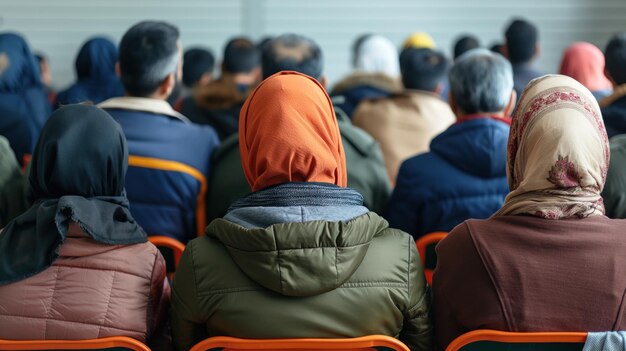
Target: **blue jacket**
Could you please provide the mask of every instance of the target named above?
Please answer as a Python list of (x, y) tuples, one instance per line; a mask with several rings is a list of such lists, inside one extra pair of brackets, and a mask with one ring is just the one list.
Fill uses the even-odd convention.
[(0, 57), (5, 57), (8, 64), (0, 74), (0, 105), (15, 112), (27, 120), (26, 123), (30, 136), (31, 147), (28, 152), (32, 150), (40, 131), (51, 112), (51, 106), (46, 92), (40, 78), (39, 64), (25, 41), (21, 36), (13, 33), (2, 33), (0, 37)]
[(626, 133), (626, 96), (623, 96), (616, 99), (607, 106), (602, 107), (601, 111), (602, 115), (605, 125), (608, 136), (610, 138), (614, 136)]
[(465, 220), (471, 218), (487, 218), (500, 208), (509, 191), (506, 175), (506, 149), (510, 126), (502, 121), (489, 118), (478, 118), (455, 124), (432, 140), (429, 152), (410, 158), (402, 163), (389, 207), (388, 218), (391, 227), (400, 229), (411, 234), (416, 238), (434, 231), (449, 231)]
[[(149, 235), (164, 235), (172, 237), (184, 243), (197, 236), (199, 230), (205, 230), (197, 227), (198, 205), (203, 206), (205, 199), (199, 197), (203, 181), (205, 185), (210, 173), (210, 159), (219, 142), (216, 133), (212, 128), (193, 124), (172, 109), (167, 102), (149, 99), (123, 97), (110, 99), (100, 105), (122, 126), (128, 142), (129, 156), (129, 167), (126, 178), (126, 190), (133, 216)], [(141, 104), (155, 105), (150, 111), (142, 110), (132, 104), (137, 101)], [(128, 104), (133, 108), (121, 108)], [(200, 209), (204, 220), (204, 208)], [(144, 163), (139, 167), (137, 160)], [(187, 171), (180, 171), (181, 167)], [(199, 181), (198, 176), (204, 179)]]
[(0, 105), (0, 135), (5, 137), (8, 141), (10, 146), (14, 153), (19, 163), (22, 164), (24, 159), (24, 154), (31, 154), (34, 148), (35, 142), (33, 132), (29, 123), (28, 118), (18, 111), (7, 106)]

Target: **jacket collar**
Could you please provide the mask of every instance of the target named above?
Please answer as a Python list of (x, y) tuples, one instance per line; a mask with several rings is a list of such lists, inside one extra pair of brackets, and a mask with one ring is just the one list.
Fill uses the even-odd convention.
[(397, 93), (402, 91), (402, 85), (400, 80), (389, 76), (383, 73), (359, 72), (358, 71), (351, 74), (336, 84), (331, 94), (331, 95), (343, 93), (351, 89), (363, 86), (369, 86), (391, 93)]
[(473, 114), (465, 115), (460, 118), (458, 118), (455, 124), (459, 124), (465, 122), (478, 119), (491, 119), (502, 122), (510, 126), (512, 122), (512, 121), (511, 117), (501, 116), (503, 115), (486, 114), (476, 113), (478, 114)]
[(404, 97), (408, 97), (413, 99), (434, 98), (438, 100), (447, 104), (441, 97), (440, 95), (436, 93), (431, 91), (419, 90), (409, 89), (407, 89), (397, 94), (393, 94), (392, 96)]
[(191, 123), (189, 119), (173, 109), (167, 101), (148, 98), (123, 96), (125, 97), (115, 97), (107, 100), (97, 105), (99, 107), (103, 109), (118, 109), (140, 111), (164, 115), (178, 119), (186, 123)]

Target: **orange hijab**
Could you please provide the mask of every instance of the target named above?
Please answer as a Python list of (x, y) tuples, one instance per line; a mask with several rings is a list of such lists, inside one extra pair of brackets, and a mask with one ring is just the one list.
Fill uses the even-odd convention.
[(239, 144), (243, 169), (253, 192), (275, 185), (288, 182), (324, 182), (346, 187), (347, 178), (344, 151), (333, 107), (329, 97), (318, 81), (306, 75), (290, 71), (284, 71), (273, 75), (262, 82), (247, 99), (240, 112), (239, 127)]

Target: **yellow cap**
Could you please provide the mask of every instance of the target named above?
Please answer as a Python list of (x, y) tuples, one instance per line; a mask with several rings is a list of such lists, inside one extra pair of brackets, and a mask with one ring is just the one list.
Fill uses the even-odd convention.
[(427, 48), (434, 49), (436, 46), (434, 41), (430, 35), (424, 32), (415, 32), (406, 39), (403, 44), (403, 48), (410, 48), (408, 47), (417, 48)]

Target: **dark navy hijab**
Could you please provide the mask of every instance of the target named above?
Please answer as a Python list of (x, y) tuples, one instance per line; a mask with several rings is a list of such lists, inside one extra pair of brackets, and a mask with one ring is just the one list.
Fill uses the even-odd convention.
[(57, 105), (61, 105), (77, 103), (85, 101), (89, 101), (96, 104), (112, 97), (120, 96), (124, 96), (124, 90), (122, 84), (115, 71), (115, 67), (118, 57), (118, 50), (115, 44), (109, 39), (102, 37), (94, 37), (86, 42), (81, 48), (75, 61), (75, 66), (77, 77), (77, 82), (64, 91), (60, 92), (57, 97)]
[(20, 92), (29, 88), (44, 88), (41, 82), (39, 65), (36, 59), (32, 54), (28, 45), (22, 37), (14, 33), (4, 33), (0, 35), (0, 93), (16, 92)]
[(31, 195), (34, 204), (31, 208), (8, 224), (0, 235), (0, 285), (25, 279), (47, 269), (59, 257), (59, 249), (66, 237), (70, 222), (76, 222), (92, 240), (105, 244), (120, 245), (146, 242), (147, 238), (143, 230), (135, 221), (131, 215), (124, 189), (124, 181), (127, 168), (128, 151), (125, 137), (119, 125), (104, 111), (94, 106), (80, 105), (69, 105), (54, 112), (44, 127), (33, 154), (29, 179)]
[(35, 140), (39, 132), (50, 113), (50, 105), (40, 77), (39, 65), (25, 40), (20, 36), (14, 33), (1, 33), (0, 38), (0, 106), (5, 106), (27, 117), (32, 139)]

